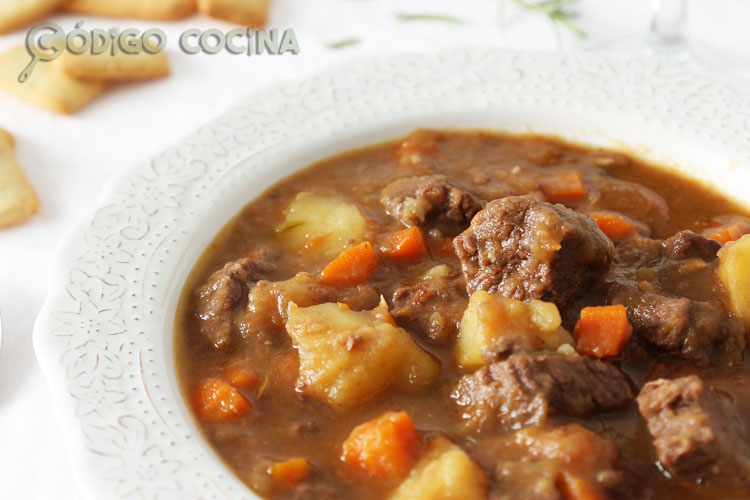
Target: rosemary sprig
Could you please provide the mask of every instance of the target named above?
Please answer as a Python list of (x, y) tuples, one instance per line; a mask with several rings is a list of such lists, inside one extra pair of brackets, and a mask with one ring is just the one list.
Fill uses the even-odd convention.
[(327, 44), (327, 47), (331, 49), (340, 49), (355, 45), (361, 43), (361, 39), (357, 38), (347, 38), (349, 39), (344, 39), (333, 42)]
[(577, 36), (582, 38), (587, 36), (587, 32), (571, 21), (576, 17), (577, 13), (574, 9), (575, 4), (577, 4), (579, 0), (544, 0), (536, 2), (530, 2), (526, 0), (513, 0), (516, 4), (525, 9), (537, 11), (547, 16), (553, 22), (569, 29)]
[(461, 19), (450, 15), (435, 13), (397, 13), (396, 18), (400, 21), (410, 22), (413, 21), (435, 21), (456, 24), (462, 24), (465, 22)]

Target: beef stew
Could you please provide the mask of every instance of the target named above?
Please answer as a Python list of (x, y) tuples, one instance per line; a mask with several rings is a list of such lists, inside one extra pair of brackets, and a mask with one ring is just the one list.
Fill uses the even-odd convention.
[(349, 152), (320, 162), (278, 183), (249, 205), (219, 233), (195, 266), (185, 286), (176, 317), (176, 369), (186, 399), (203, 434), (231, 470), (260, 496), (270, 499), (391, 500), (486, 499), (574, 500), (747, 498), (750, 487), (750, 364), (743, 354), (750, 335), (750, 212), (700, 184), (621, 153), (570, 144), (553, 138), (474, 131), (419, 130), (403, 139)]

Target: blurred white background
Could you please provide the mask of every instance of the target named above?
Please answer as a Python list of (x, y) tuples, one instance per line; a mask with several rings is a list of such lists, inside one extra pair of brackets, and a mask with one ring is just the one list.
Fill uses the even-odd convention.
[[(584, 0), (575, 5), (580, 15), (573, 21), (589, 35), (581, 39), (565, 27), (555, 27), (546, 16), (520, 8), (510, 0), (274, 0), (269, 26), (295, 29), (302, 54), (280, 56), (184, 55), (176, 48), (179, 35), (184, 29), (218, 27), (227, 31), (235, 26), (198, 16), (174, 23), (95, 18), (73, 15), (55, 15), (50, 18), (69, 31), (78, 20), (85, 20), (84, 27), (160, 27), (168, 33), (171, 77), (155, 82), (117, 87), (80, 112), (71, 116), (56, 115), (0, 93), (0, 126), (17, 137), (16, 155), (42, 200), (40, 213), (22, 226), (0, 230), (0, 307), (4, 324), (0, 360), (0, 499), (79, 499), (50, 401), (50, 396), (33, 354), (31, 335), (33, 323), (45, 295), (48, 264), (59, 239), (73, 222), (92, 209), (108, 176), (154, 154), (222, 112), (252, 90), (284, 79), (304, 77), (326, 66), (363, 55), (408, 50), (434, 50), (468, 44), (539, 50), (604, 50), (614, 48), (642, 51), (651, 18), (650, 0)], [(733, 77), (750, 76), (750, 2), (739, 0), (691, 1), (686, 26), (686, 37), (710, 58), (710, 70)], [(399, 21), (399, 14), (446, 14), (462, 22)], [(25, 31), (0, 37), (0, 52), (24, 42)], [(329, 44), (355, 38), (358, 43), (334, 50)], [(717, 53), (731, 57), (719, 60)]]

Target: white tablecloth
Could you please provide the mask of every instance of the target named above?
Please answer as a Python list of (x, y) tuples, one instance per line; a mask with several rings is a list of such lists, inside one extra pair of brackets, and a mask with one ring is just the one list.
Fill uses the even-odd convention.
[[(281, 79), (302, 77), (333, 63), (367, 54), (412, 50), (434, 50), (466, 43), (524, 49), (573, 50), (642, 38), (649, 23), (648, 1), (587, 0), (578, 5), (582, 14), (577, 23), (590, 34), (587, 40), (579, 40), (563, 29), (559, 36), (547, 19), (518, 9), (510, 0), (275, 0), (270, 25), (294, 28), (301, 47), (300, 56), (185, 55), (176, 48), (179, 34), (190, 27), (204, 29), (217, 26), (226, 31), (234, 26), (196, 16), (176, 23), (117, 20), (56, 14), (52, 19), (68, 30), (80, 19), (85, 19), (84, 27), (160, 27), (168, 33), (172, 76), (157, 82), (118, 86), (77, 115), (58, 116), (0, 93), (0, 124), (17, 138), (16, 155), (42, 200), (40, 213), (23, 225), (0, 231), (0, 307), (3, 323), (0, 357), (0, 499), (79, 499), (58, 425), (54, 418), (48, 390), (33, 353), (31, 334), (35, 317), (45, 297), (48, 262), (68, 226), (92, 209), (108, 176), (154, 154), (222, 112), (248, 92)], [(396, 13), (446, 13), (462, 19), (462, 24), (398, 21)], [(714, 10), (692, 18), (690, 28), (695, 34), (710, 34), (721, 11)], [(0, 37), (0, 51), (23, 42), (25, 31)], [(329, 43), (351, 38), (361, 39), (360, 44), (337, 50), (326, 47)], [(728, 43), (740, 45), (740, 30)], [(750, 19), (750, 8), (745, 7), (743, 19)]]

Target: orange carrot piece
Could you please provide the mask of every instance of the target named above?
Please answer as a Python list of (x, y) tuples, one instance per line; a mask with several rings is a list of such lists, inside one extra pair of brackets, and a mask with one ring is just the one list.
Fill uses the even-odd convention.
[(257, 384), (259, 380), (259, 377), (254, 371), (237, 368), (227, 368), (223, 373), (224, 379), (231, 385), (237, 389), (244, 390), (249, 390), (254, 388)]
[(706, 236), (725, 244), (729, 242), (738, 240), (740, 238), (745, 234), (737, 223), (731, 225), (717, 228), (714, 230), (707, 231)]
[(600, 230), (611, 239), (621, 238), (630, 234), (636, 229), (625, 216), (610, 212), (597, 212), (590, 215), (598, 225)]
[(586, 190), (580, 172), (576, 170), (561, 170), (540, 179), (540, 187), (543, 193), (553, 202), (562, 202), (579, 200), (586, 195)]
[(269, 467), (267, 471), (271, 478), (274, 486), (278, 489), (285, 489), (297, 485), (309, 477), (311, 470), (311, 464), (304, 458), (300, 457), (296, 457), (285, 461), (277, 463)]
[(409, 473), (416, 460), (421, 442), (420, 438), (408, 414), (403, 411), (399, 412), (388, 412), (376, 419), (364, 423), (354, 428), (344, 443), (341, 459), (351, 468), (373, 479), (395, 480), (406, 477)]
[(251, 408), (250, 402), (233, 387), (225, 382), (215, 379), (207, 379), (192, 391), (191, 398), (194, 410), (199, 419), (204, 422), (214, 423), (223, 422), (235, 419), (249, 412)]
[(559, 476), (558, 485), (562, 493), (564, 500), (606, 500), (606, 497), (601, 494), (596, 486), (577, 475), (569, 472), (564, 472)]
[(411, 259), (420, 257), (427, 252), (427, 248), (424, 236), (420, 228), (416, 226), (414, 226), (392, 233), (381, 250), (388, 257), (392, 259)]
[(582, 310), (579, 319), (574, 328), (574, 335), (577, 339), (576, 350), (580, 353), (598, 358), (615, 356), (621, 353), (632, 334), (633, 329), (628, 320), (626, 308), (622, 305), (609, 305), (611, 306), (587, 307)]
[(321, 275), (322, 281), (333, 284), (357, 284), (365, 282), (378, 264), (378, 260), (369, 241), (366, 241), (354, 247), (345, 250), (324, 268)]

